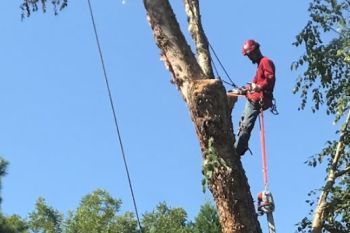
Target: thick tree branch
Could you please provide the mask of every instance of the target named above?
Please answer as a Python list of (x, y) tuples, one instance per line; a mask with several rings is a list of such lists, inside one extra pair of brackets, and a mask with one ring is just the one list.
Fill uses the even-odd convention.
[(208, 41), (203, 29), (201, 22), (201, 18), (198, 0), (184, 0), (185, 8), (188, 19), (188, 29), (195, 43), (196, 47), (196, 51), (199, 65), (200, 65), (205, 75), (209, 78), (214, 77), (212, 68), (211, 63), (211, 58), (209, 50), (209, 46)]
[(187, 103), (188, 97), (188, 88), (189, 90), (188, 82), (191, 80), (196, 80), (205, 78), (205, 76), (197, 62), (195, 57), (185, 39), (181, 31), (172, 9), (168, 1), (160, 0), (144, 0), (144, 4), (148, 15), (148, 20), (153, 31), (156, 43), (161, 51), (161, 59), (164, 61), (166, 66), (173, 75), (173, 80), (181, 90), (181, 91)]

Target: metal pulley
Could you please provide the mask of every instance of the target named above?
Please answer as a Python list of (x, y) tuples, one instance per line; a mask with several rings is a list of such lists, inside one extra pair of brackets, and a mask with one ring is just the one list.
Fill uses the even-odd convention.
[(261, 191), (263, 192), (259, 192), (257, 196), (257, 206), (258, 214), (261, 215), (271, 213), (274, 211), (275, 207), (274, 201), (271, 192), (267, 191)]

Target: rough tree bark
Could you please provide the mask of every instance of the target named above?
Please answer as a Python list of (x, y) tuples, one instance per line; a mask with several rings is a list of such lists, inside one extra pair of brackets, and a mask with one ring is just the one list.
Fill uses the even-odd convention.
[(208, 179), (208, 186), (214, 197), (219, 213), (221, 226), (224, 233), (262, 233), (258, 220), (246, 176), (239, 157), (236, 153), (234, 147), (234, 139), (231, 118), (231, 108), (228, 103), (225, 89), (220, 81), (213, 79), (207, 42), (200, 23), (198, 0), (185, 0), (186, 11), (189, 18), (189, 29), (196, 44), (198, 61), (192, 52), (181, 31), (173, 11), (168, 0), (143, 0), (149, 22), (156, 42), (161, 51), (161, 57), (172, 76), (172, 80), (176, 85), (181, 93), (188, 107), (200, 143), (204, 164), (209, 164), (209, 153), (213, 154), (216, 159), (215, 167)]

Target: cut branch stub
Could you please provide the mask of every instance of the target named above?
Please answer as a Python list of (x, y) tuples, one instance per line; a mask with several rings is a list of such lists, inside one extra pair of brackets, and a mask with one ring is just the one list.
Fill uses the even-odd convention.
[(234, 142), (232, 126), (231, 115), (228, 106), (228, 101), (225, 90), (222, 84), (219, 80), (207, 79), (203, 80), (191, 81), (189, 94), (190, 93), (188, 105), (192, 113), (192, 119), (197, 127), (196, 129), (198, 136), (206, 146), (210, 137), (213, 137), (214, 141), (221, 144), (220, 147), (223, 148), (228, 146), (227, 150), (233, 151), (233, 146)]

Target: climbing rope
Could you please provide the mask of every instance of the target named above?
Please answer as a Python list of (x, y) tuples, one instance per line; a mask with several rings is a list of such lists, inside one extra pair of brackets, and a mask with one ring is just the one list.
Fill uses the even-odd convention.
[(229, 85), (230, 85), (235, 88), (239, 88), (238, 87), (232, 80), (225, 68), (215, 51), (208, 39), (208, 43), (209, 47), (213, 54), (216, 59), (220, 65), (226, 76), (229, 80), (231, 82), (228, 82), (222, 79), (220, 75), (219, 75), (215, 65), (213, 61), (212, 60), (213, 66), (216, 72), (219, 79)]
[[(215, 64), (213, 60), (211, 58), (211, 64), (212, 64), (217, 77), (219, 80), (235, 88), (238, 88), (238, 86), (233, 82), (225, 68), (219, 58), (214, 49), (209, 41), (208, 37), (206, 37), (207, 43), (208, 41), (209, 48), (215, 57), (216, 59), (219, 63), (221, 67), (225, 73), (227, 78), (228, 78), (230, 82), (227, 81), (222, 79), (222, 78), (219, 74), (218, 69), (217, 69)], [(197, 15), (196, 14), (191, 7), (190, 10), (191, 11), (193, 15)], [(199, 28), (202, 28), (202, 26), (198, 24), (197, 20), (195, 23), (196, 23)]]
[(90, 0), (87, 0), (88, 2), (91, 19), (92, 24), (98, 49), (100, 58), (101, 64), (103, 71), (105, 83), (108, 91), (109, 100), (113, 115), (117, 136), (123, 159), (126, 172), (128, 180), (129, 187), (131, 194), (133, 202), (136, 217), (139, 228), (139, 233), (144, 233), (143, 232), (139, 216), (135, 197), (133, 189), (129, 171), (126, 159), (126, 157), (119, 127), (116, 113), (115, 109), (115, 105), (113, 101), (111, 91), (107, 74), (104, 61), (103, 55), (98, 35), (94, 17), (92, 8)]
[(221, 78), (221, 77), (215, 64), (212, 60), (211, 62), (213, 67), (217, 78), (224, 83), (229, 85), (232, 86), (233, 86), (233, 84)]
[(260, 137), (262, 154), (263, 179), (264, 183), (264, 190), (258, 194), (258, 201), (257, 206), (259, 216), (260, 215), (266, 214), (268, 223), (269, 233), (276, 233), (275, 225), (274, 221), (273, 214), (272, 214), (275, 208), (275, 206), (271, 192), (269, 191), (267, 163), (266, 143), (265, 140), (265, 133), (264, 116), (263, 109), (261, 109), (259, 116), (260, 133)]
[(259, 115), (260, 131), (260, 136), (262, 155), (262, 161), (264, 185), (264, 189), (267, 190), (268, 190), (268, 184), (267, 165), (267, 157), (266, 152), (265, 135), (265, 131), (264, 118), (264, 114), (262, 109)]

